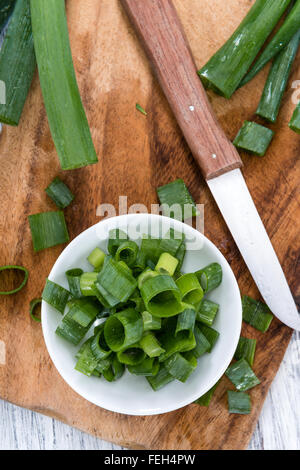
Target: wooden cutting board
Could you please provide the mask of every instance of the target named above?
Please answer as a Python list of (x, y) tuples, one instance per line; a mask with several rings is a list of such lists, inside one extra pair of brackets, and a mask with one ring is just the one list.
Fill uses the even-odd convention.
[[(50, 133), (36, 74), (19, 128), (5, 127), (0, 140), (0, 264), (21, 264), (30, 269), (28, 286), (16, 296), (0, 298), (0, 397), (13, 403), (53, 417), (94, 435), (130, 448), (163, 449), (243, 449), (247, 446), (269, 387), (277, 371), (291, 336), (292, 331), (275, 319), (269, 332), (264, 335), (245, 325), (244, 334), (258, 339), (257, 354), (254, 367), (263, 384), (251, 391), (253, 410), (250, 416), (227, 415), (226, 390), (232, 387), (225, 377), (219, 387), (209, 409), (191, 405), (178, 411), (155, 417), (130, 417), (108, 412), (89, 403), (72, 391), (59, 376), (45, 348), (40, 325), (32, 322), (27, 310), (31, 299), (40, 295), (45, 280), (63, 245), (34, 255), (27, 219), (28, 214), (55, 209), (54, 204), (45, 196), (44, 189), (56, 175), (60, 175), (76, 195), (76, 201), (65, 211), (71, 239), (100, 219), (95, 210), (100, 203), (110, 203), (118, 207), (119, 195), (128, 195), (128, 205), (143, 203), (150, 209), (150, 205), (157, 202), (155, 188), (178, 177), (186, 181), (197, 203), (205, 203), (205, 233), (219, 248), (230, 262), (243, 293), (259, 297), (258, 292), (245, 265), (195, 164), (131, 27), (117, 0), (68, 0), (67, 10), (73, 56), (79, 84), (99, 159), (99, 164), (82, 169), (61, 173)], [(299, 55), (285, 95), (274, 141), (264, 159), (243, 155), (246, 180), (281, 261), (293, 293), (299, 295), (296, 271), (296, 263), (299, 250), (299, 173), (298, 158), (300, 139), (287, 126), (293, 108), (291, 83), (299, 77)], [(201, 66), (232, 32), (254, 2), (247, 0), (175, 0), (175, 5), (181, 18), (197, 64)], [(238, 91), (230, 102), (211, 93), (212, 104), (228, 136), (233, 139), (244, 119), (253, 119), (266, 74), (266, 69), (248, 86)], [(135, 106), (137, 102), (148, 110), (147, 118), (135, 110)]]

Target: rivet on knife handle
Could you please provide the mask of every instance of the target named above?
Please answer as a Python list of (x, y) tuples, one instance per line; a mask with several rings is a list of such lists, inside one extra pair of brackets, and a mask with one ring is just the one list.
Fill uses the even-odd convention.
[(237, 168), (243, 167), (238, 153), (235, 148), (227, 138), (215, 117), (205, 91), (197, 74), (195, 64), (181, 24), (171, 0), (121, 0), (122, 3), (142, 42), (153, 66), (161, 86), (166, 96), (195, 159), (198, 163), (205, 178), (210, 179)]

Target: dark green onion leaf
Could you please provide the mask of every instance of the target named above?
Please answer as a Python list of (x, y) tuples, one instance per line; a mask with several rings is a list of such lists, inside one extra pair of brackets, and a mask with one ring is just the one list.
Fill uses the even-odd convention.
[(211, 344), (210, 343), (206, 337), (200, 330), (197, 326), (195, 326), (194, 331), (194, 335), (196, 343), (196, 345), (192, 352), (197, 359), (207, 352), (209, 352), (211, 348)]
[(182, 179), (178, 179), (168, 184), (157, 188), (158, 197), (162, 206), (162, 211), (164, 215), (183, 221), (184, 220), (198, 215), (198, 211), (196, 205), (185, 184)]
[(168, 358), (164, 363), (164, 365), (170, 374), (176, 379), (182, 382), (186, 382), (186, 381), (194, 370), (195, 370), (197, 366), (197, 362), (196, 358), (192, 355), (188, 356), (185, 356), (179, 353), (175, 353), (175, 354)]
[(222, 267), (217, 263), (213, 263), (199, 270), (195, 273), (198, 278), (199, 281), (205, 294), (211, 291), (216, 288), (221, 284), (222, 280)]
[(260, 384), (260, 380), (256, 376), (248, 363), (245, 359), (240, 359), (239, 361), (231, 365), (227, 370), (226, 375), (231, 381), (239, 391), (246, 391), (254, 387), (259, 384)]
[(141, 294), (147, 310), (148, 311), (155, 316), (162, 318), (173, 316), (183, 311), (185, 307), (181, 302), (181, 296), (180, 291), (171, 276), (167, 275), (159, 275), (149, 279), (142, 284), (141, 289)]
[(16, 293), (20, 291), (26, 284), (28, 280), (29, 273), (27, 269), (26, 268), (22, 266), (12, 265), (8, 265), (6, 266), (0, 266), (0, 273), (7, 270), (15, 270), (24, 272), (24, 278), (20, 285), (16, 288), (9, 291), (4, 291), (0, 292), (0, 295), (11, 295)]
[(118, 360), (116, 355), (113, 355), (112, 358), (111, 364), (109, 369), (105, 371), (103, 371), (103, 376), (107, 381), (112, 382), (116, 381), (122, 377), (125, 371), (125, 365), (120, 363)]
[(201, 332), (206, 338), (210, 344), (210, 347), (208, 351), (206, 352), (210, 353), (215, 345), (220, 335), (221, 334), (214, 329), (205, 325), (201, 325), (199, 322), (198, 326)]
[(121, 302), (126, 302), (130, 297), (133, 293), (137, 286), (137, 282), (128, 269), (124, 268), (121, 264), (111, 258), (107, 258), (101, 271), (98, 275), (97, 284), (98, 290), (99, 288), (98, 284), (104, 288), (110, 295), (117, 299)]
[(128, 367), (128, 371), (133, 374), (138, 376), (142, 376), (151, 377), (156, 376), (159, 370), (159, 363), (157, 359), (158, 358), (154, 358), (146, 357), (143, 362), (137, 365), (129, 365)]
[(71, 295), (75, 298), (81, 298), (83, 294), (82, 294), (80, 286), (80, 282), (82, 274), (83, 274), (83, 270), (78, 268), (74, 268), (76, 269), (71, 269), (69, 270), (65, 273), (67, 278)]
[(182, 331), (189, 331), (193, 332), (194, 330), (196, 317), (196, 313), (195, 309), (187, 307), (183, 312), (178, 315), (177, 319), (177, 323), (175, 332), (175, 336)]
[(124, 242), (118, 247), (115, 256), (116, 261), (122, 261), (124, 262), (130, 267), (134, 266), (139, 248), (137, 244), (134, 242), (129, 240)]
[(247, 393), (241, 392), (229, 391), (227, 392), (228, 396), (228, 407), (229, 413), (246, 415), (251, 413), (251, 401), (250, 397)]
[(89, 377), (92, 375), (96, 368), (98, 362), (92, 351), (91, 347), (91, 343), (92, 339), (90, 337), (83, 346), (79, 355), (75, 368), (76, 370)]
[(272, 315), (270, 310), (267, 305), (259, 301), (254, 300), (248, 296), (242, 296), (243, 318), (244, 321), (263, 333), (267, 331), (273, 319), (273, 315)]
[(44, 190), (47, 194), (54, 202), (57, 206), (58, 208), (63, 209), (67, 207), (73, 200), (75, 196), (72, 193), (66, 184), (57, 177), (51, 182), (51, 184)]
[(110, 317), (106, 320), (104, 328), (104, 336), (107, 344), (110, 349), (115, 352), (123, 351), (132, 345), (139, 342), (143, 333), (143, 322), (140, 314), (133, 309), (129, 308)]
[(45, 287), (42, 294), (42, 299), (53, 307), (61, 313), (63, 314), (69, 298), (70, 292), (61, 286), (47, 279)]
[(34, 250), (35, 252), (67, 242), (69, 241), (69, 237), (68, 232), (65, 221), (64, 213), (61, 211), (57, 212), (46, 212), (28, 216), (32, 237)]
[(146, 116), (147, 116), (147, 112), (142, 108), (142, 106), (137, 103), (136, 104), (136, 109), (140, 112)]
[(212, 326), (219, 310), (219, 306), (218, 304), (207, 299), (203, 299), (199, 306), (197, 310), (197, 321), (198, 321), (208, 326)]
[[(91, 299), (79, 299), (73, 301), (70, 309), (63, 318), (60, 324), (56, 330), (56, 334), (61, 337), (75, 345), (78, 345), (82, 340), (95, 320), (99, 311), (99, 308), (96, 303)], [(89, 318), (91, 322), (87, 323)]]
[(118, 361), (123, 364), (128, 365), (133, 365), (131, 366), (137, 365), (143, 362), (146, 357), (146, 355), (144, 351), (138, 344), (133, 344), (135, 345), (132, 345), (126, 349), (118, 352), (117, 355)]
[(248, 362), (250, 366), (253, 366), (254, 359), (256, 347), (256, 340), (243, 337), (240, 337), (240, 338), (234, 357), (237, 361), (243, 358)]
[(147, 380), (150, 385), (154, 391), (158, 391), (159, 390), (168, 384), (174, 381), (175, 380), (174, 378), (169, 372), (166, 368), (164, 364), (161, 364), (160, 368), (157, 374), (153, 377), (146, 377)]
[(100, 327), (95, 335), (92, 340), (91, 344), (91, 348), (94, 355), (98, 360), (106, 359), (110, 355), (112, 351), (109, 348), (105, 340), (104, 333), (104, 324), (101, 324)]
[(111, 229), (109, 233), (108, 248), (108, 252), (114, 257), (119, 247), (123, 242), (128, 240), (128, 235), (123, 230), (119, 229)]
[(166, 352), (159, 357), (159, 361), (162, 362), (164, 361), (177, 352), (180, 353), (189, 351), (194, 350), (196, 346), (196, 342), (194, 334), (192, 331), (180, 331), (175, 337), (175, 333), (177, 322), (176, 317), (170, 318), (165, 326), (165, 331), (160, 335), (159, 339), (162, 347)]
[(254, 122), (245, 121), (242, 127), (239, 131), (233, 142), (233, 143), (237, 148), (253, 154), (259, 156), (264, 156), (269, 146), (274, 135), (273, 131), (265, 127)]
[(43, 298), (38, 298), (31, 300), (30, 305), (30, 311), (29, 311), (31, 319), (36, 322), (41, 323), (41, 321), (40, 317), (37, 317), (35, 313), (35, 308), (36, 310), (37, 306), (41, 305), (42, 299)]
[(215, 391), (218, 386), (220, 381), (218, 381), (207, 393), (203, 395), (194, 402), (194, 403), (199, 405), (202, 406), (209, 407), (211, 401)]

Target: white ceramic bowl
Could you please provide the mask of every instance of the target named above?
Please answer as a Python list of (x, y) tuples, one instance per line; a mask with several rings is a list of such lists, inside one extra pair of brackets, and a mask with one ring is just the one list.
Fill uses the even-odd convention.
[[(63, 286), (68, 287), (64, 272), (71, 268), (80, 267), (85, 270), (92, 270), (85, 258), (97, 246), (106, 251), (109, 230), (118, 227), (125, 230), (133, 237), (135, 231), (141, 234), (149, 233), (149, 227), (155, 231), (159, 226), (163, 235), (171, 226), (176, 230), (182, 230), (188, 240), (187, 245), (188, 249), (182, 270), (184, 272), (193, 272), (212, 262), (218, 262), (223, 268), (223, 280), (221, 285), (211, 293), (210, 298), (221, 305), (214, 327), (220, 332), (220, 336), (211, 354), (206, 354), (199, 359), (197, 368), (185, 384), (175, 381), (156, 393), (151, 389), (145, 378), (134, 376), (127, 372), (119, 381), (113, 383), (94, 377), (89, 378), (74, 370), (76, 353), (78, 349), (56, 335), (55, 330), (61, 319), (61, 315), (46, 303), (42, 301), (42, 327), (47, 348), (52, 360), (60, 374), (73, 390), (92, 403), (108, 410), (131, 415), (153, 415), (173, 411), (191, 403), (204, 394), (221, 378), (233, 357), (240, 335), (242, 319), (242, 309), (239, 289), (231, 268), (221, 253), (208, 239), (188, 225), (165, 217), (146, 214), (131, 214), (104, 220), (82, 233), (68, 245), (58, 258), (49, 276), (51, 280)], [(195, 242), (199, 244), (197, 249), (188, 250), (195, 247)]]

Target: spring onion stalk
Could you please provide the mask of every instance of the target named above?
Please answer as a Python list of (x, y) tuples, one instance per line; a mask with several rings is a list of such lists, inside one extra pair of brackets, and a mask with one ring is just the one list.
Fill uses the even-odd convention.
[(291, 0), (257, 0), (254, 4), (247, 15), (233, 34), (228, 40), (211, 58), (201, 69), (198, 73), (205, 87), (212, 89), (226, 98), (230, 98), (238, 87), (267, 38), (285, 11)]
[(35, 50), (38, 66), (40, 82), (51, 132), (61, 164), (62, 170), (70, 170), (98, 162), (85, 112), (81, 100), (76, 79), (72, 58), (69, 40), (67, 22), (64, 2), (55, 0), (30, 0), (32, 26)]
[(193, 332), (194, 330), (196, 317), (196, 313), (195, 309), (191, 308), (188, 308), (178, 315), (177, 319), (177, 323), (175, 332), (175, 336), (182, 331), (189, 331)]
[(299, 30), (300, 20), (300, 1), (297, 0), (294, 6), (288, 15), (281, 27), (266, 47), (253, 66), (241, 82), (240, 86), (244, 85), (254, 78), (256, 75), (262, 68), (288, 45), (292, 38), (297, 32)]
[(175, 272), (178, 265), (178, 259), (173, 257), (173, 256), (168, 253), (162, 253), (159, 259), (155, 268), (156, 271), (163, 274), (163, 273), (167, 273), (171, 276), (173, 276)]
[(126, 349), (118, 352), (117, 355), (118, 361), (123, 364), (128, 365), (133, 365), (131, 366), (137, 365), (143, 362), (146, 357), (146, 355), (142, 348), (137, 344), (133, 344), (135, 345), (132, 345)]
[(145, 332), (139, 343), (140, 346), (145, 353), (151, 358), (158, 357), (166, 351), (161, 347), (161, 346), (159, 342), (155, 336), (153, 332), (149, 331)]
[(274, 135), (273, 131), (265, 127), (254, 122), (245, 121), (242, 126), (234, 140), (233, 143), (237, 148), (252, 154), (259, 156), (264, 156), (271, 142)]
[(123, 262), (130, 267), (134, 266), (139, 248), (137, 244), (134, 242), (129, 240), (124, 242), (118, 247), (115, 256), (116, 261), (123, 261)]
[(184, 309), (184, 305), (181, 301), (181, 292), (170, 275), (159, 275), (149, 279), (142, 284), (141, 289), (141, 294), (147, 310), (152, 314), (157, 317), (163, 318), (170, 317), (182, 312)]
[(26, 285), (28, 280), (29, 274), (28, 270), (25, 267), (21, 266), (11, 265), (7, 265), (5, 266), (0, 266), (0, 273), (7, 270), (11, 270), (20, 271), (24, 273), (24, 277), (23, 280), (18, 287), (9, 291), (2, 291), (1, 290), (0, 295), (11, 295), (16, 293), (20, 291)]
[(270, 310), (267, 305), (259, 301), (257, 301), (247, 296), (242, 296), (243, 318), (244, 321), (263, 333), (267, 331), (273, 319), (273, 315), (271, 314)]
[(99, 290), (99, 285), (103, 287), (110, 295), (117, 299), (121, 302), (126, 302), (130, 297), (136, 288), (137, 286), (137, 282), (130, 272), (116, 261), (111, 258), (107, 258), (101, 271), (98, 276), (97, 283), (96, 285)]
[(161, 329), (161, 318), (154, 317), (153, 315), (146, 311), (143, 311), (142, 314), (143, 323), (143, 327), (144, 331), (159, 330)]
[(69, 298), (71, 293), (66, 289), (59, 285), (47, 279), (42, 295), (42, 299), (57, 310), (62, 314), (63, 314)]
[(212, 326), (215, 320), (217, 314), (219, 310), (219, 306), (218, 304), (207, 299), (203, 299), (201, 303), (199, 305), (197, 311), (197, 321), (198, 321), (208, 326)]
[(220, 335), (221, 334), (214, 329), (208, 326), (204, 325), (202, 325), (199, 323), (198, 325), (201, 332), (206, 338), (210, 344), (210, 347), (208, 351), (206, 352), (210, 353), (214, 347)]
[(91, 348), (94, 355), (98, 360), (106, 359), (112, 352), (109, 348), (105, 340), (104, 333), (104, 324), (101, 324), (100, 327), (93, 338), (91, 344)]
[(168, 384), (174, 381), (175, 380), (173, 376), (171, 375), (167, 369), (164, 364), (162, 364), (157, 374), (153, 377), (146, 377), (148, 381), (148, 382), (154, 391), (158, 391), (159, 390)]
[(14, 1), (16, 0), (1, 0), (0, 3), (0, 31), (2, 31), (10, 16), (14, 8), (16, 2)]
[(119, 380), (123, 375), (125, 371), (125, 365), (120, 363), (117, 358), (117, 356), (113, 356), (111, 364), (108, 370), (104, 371), (103, 372), (103, 376), (107, 381), (112, 382)]
[(37, 316), (36, 315), (35, 311), (37, 307), (41, 305), (42, 299), (43, 298), (37, 298), (32, 300), (31, 299), (30, 306), (30, 311), (29, 309), (30, 316), (32, 320), (38, 323), (41, 323), (41, 318)]
[(71, 293), (72, 297), (77, 299), (82, 297), (83, 294), (82, 294), (80, 286), (81, 276), (84, 274), (82, 269), (76, 268), (67, 271), (65, 274), (68, 281), (70, 293)]
[[(91, 299), (79, 299), (73, 301), (70, 309), (65, 315), (56, 330), (56, 334), (76, 346), (82, 341), (88, 331), (95, 320), (99, 311), (98, 305)], [(90, 319), (89, 323), (86, 322)]]
[(88, 262), (96, 269), (94, 270), (100, 270), (102, 267), (106, 256), (105, 254), (100, 248), (96, 247), (90, 254), (87, 258)]
[(58, 208), (63, 209), (70, 205), (70, 203), (74, 200), (74, 196), (66, 184), (57, 177), (51, 182), (51, 183), (45, 190), (46, 194), (52, 199), (57, 206)]
[(65, 243), (69, 241), (69, 236), (65, 220), (64, 214), (61, 210), (57, 212), (46, 212), (28, 216), (29, 221), (33, 244), (34, 251), (36, 252), (61, 244)]
[(299, 102), (295, 109), (291, 119), (289, 123), (289, 127), (295, 132), (299, 134), (300, 134), (300, 102)]
[(210, 343), (206, 337), (200, 330), (197, 326), (195, 326), (194, 331), (194, 335), (196, 343), (195, 347), (192, 351), (194, 356), (197, 358), (201, 357), (201, 356), (207, 352), (209, 352), (211, 348), (211, 344)]
[(226, 375), (239, 391), (246, 391), (254, 387), (259, 384), (260, 384), (260, 380), (256, 376), (248, 363), (245, 359), (241, 359), (230, 366), (225, 373)]
[(184, 220), (198, 215), (198, 211), (196, 205), (185, 184), (182, 179), (178, 179), (168, 184), (160, 187), (157, 190), (158, 197), (161, 204), (162, 211), (164, 215), (183, 221)]
[(108, 252), (114, 257), (119, 247), (124, 241), (128, 241), (129, 239), (127, 233), (120, 229), (111, 229), (109, 233), (108, 248)]
[(222, 270), (221, 266), (217, 263), (213, 263), (209, 265), (200, 270), (199, 270), (195, 273), (200, 283), (205, 294), (206, 294), (216, 288), (221, 284), (222, 280)]
[(229, 391), (227, 392), (228, 400), (228, 410), (230, 414), (239, 414), (246, 415), (251, 413), (251, 400), (250, 396), (246, 393), (242, 392)]
[(28, 0), (17, 0), (13, 13), (6, 32), (0, 54), (0, 79), (5, 85), (5, 103), (0, 105), (0, 121), (7, 124), (15, 126), (19, 124), (20, 119), (28, 93), (36, 66), (30, 15), (30, 8)]
[(275, 123), (277, 118), (284, 92), (286, 88), (292, 65), (299, 47), (300, 37), (300, 29), (299, 29), (284, 50), (279, 53), (274, 59), (263, 92), (262, 96), (257, 109), (256, 114), (270, 122)]
[(191, 305), (197, 304), (202, 300), (204, 293), (202, 288), (198, 280), (197, 275), (193, 273), (188, 273), (190, 274), (185, 274), (180, 277), (176, 280), (176, 284), (181, 292), (182, 297), (182, 301), (188, 304), (193, 304)]
[(244, 359), (248, 362), (251, 367), (253, 366), (256, 347), (257, 340), (243, 337), (241, 337), (238, 344), (234, 357), (237, 360)]
[(164, 365), (168, 371), (170, 375), (171, 375), (176, 379), (184, 383), (195, 369), (197, 366), (197, 362), (196, 358), (192, 355), (187, 357), (179, 353), (175, 353), (175, 354), (168, 358), (164, 363)]
[(219, 384), (219, 380), (207, 393), (203, 395), (194, 402), (194, 403), (199, 405), (200, 406), (209, 407), (211, 401), (213, 397), (215, 391)]
[(152, 358), (146, 357), (140, 364), (132, 366), (128, 366), (128, 371), (132, 374), (139, 376), (152, 377), (156, 376), (159, 370), (159, 363), (157, 359), (158, 358)]
[(113, 352), (117, 352), (122, 351), (134, 344), (139, 342), (142, 337), (143, 331), (143, 323), (140, 314), (133, 309), (128, 309), (111, 316), (106, 320), (104, 328), (104, 336), (107, 344)]
[(140, 112), (146, 116), (147, 116), (147, 113), (142, 106), (137, 103), (136, 104), (136, 109)]

